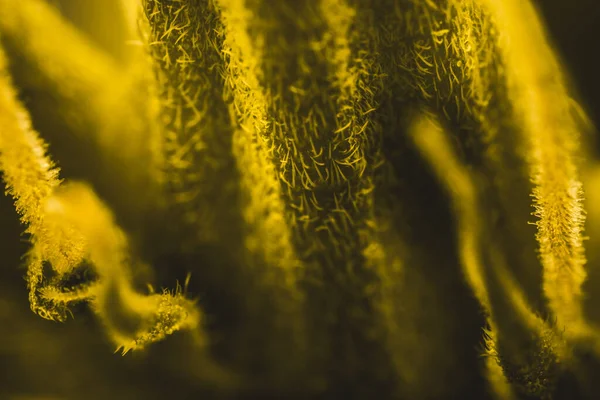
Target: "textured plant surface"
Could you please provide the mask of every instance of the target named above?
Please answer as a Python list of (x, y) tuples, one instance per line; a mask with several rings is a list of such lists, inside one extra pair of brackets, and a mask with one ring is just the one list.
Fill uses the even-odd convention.
[[(600, 222), (598, 166), (584, 150), (590, 124), (570, 94), (566, 79), (532, 4), (523, 0), (131, 0), (104, 2), (97, 19), (118, 35), (111, 50), (101, 49), (46, 0), (0, 0), (0, 168), (8, 196), (0, 201), (5, 258), (0, 307), (0, 398), (129, 399), (133, 398), (546, 399), (595, 398), (600, 347), (599, 276), (594, 270)], [(59, 325), (23, 314), (26, 297), (32, 312)], [(14, 282), (22, 264), (27, 284)], [(588, 264), (583, 244), (590, 243)]]

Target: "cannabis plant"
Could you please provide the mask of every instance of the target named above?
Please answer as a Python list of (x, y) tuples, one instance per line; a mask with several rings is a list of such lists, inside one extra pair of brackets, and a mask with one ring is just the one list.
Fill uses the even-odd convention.
[[(22, 255), (30, 309), (41, 318), (75, 325), (82, 318), (91, 329), (70, 338), (100, 336), (99, 350), (76, 358), (68, 342), (53, 354), (53, 341), (34, 340), (29, 344), (59, 369), (85, 365), (101, 389), (43, 383), (38, 386), (61, 398), (326, 398), (330, 399), (593, 398), (600, 342), (595, 306), (599, 276), (587, 279), (584, 229), (587, 207), (590, 217), (588, 244), (596, 244), (598, 179), (592, 156), (584, 152), (593, 129), (576, 101), (532, 3), (520, 0), (125, 0), (109, 22), (124, 29), (122, 55), (103, 51), (44, 0), (0, 0), (0, 171), (26, 233), (27, 247)], [(3, 394), (15, 397), (22, 388), (7, 385)], [(18, 271), (18, 262), (5, 266)], [(590, 250), (590, 265), (597, 256)]]

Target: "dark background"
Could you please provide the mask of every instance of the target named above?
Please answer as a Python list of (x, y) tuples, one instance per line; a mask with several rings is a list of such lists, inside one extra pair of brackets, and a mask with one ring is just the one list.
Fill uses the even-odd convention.
[[(600, 69), (600, 58), (598, 52), (600, 48), (598, 41), (600, 37), (600, 3), (596, 0), (537, 0), (536, 3), (545, 20), (551, 42), (554, 46), (566, 69), (570, 73), (575, 94), (597, 127), (600, 121), (600, 77), (598, 73)], [(596, 152), (600, 151), (600, 145), (596, 139)]]
[[(0, 399), (56, 399), (65, 397), (51, 397), (56, 393), (69, 393), (76, 397), (83, 392), (89, 399), (132, 399), (143, 394), (148, 398), (184, 398), (177, 390), (186, 384), (160, 373), (164, 358), (140, 355), (115, 360), (96, 320), (84, 310), (80, 310), (78, 318), (66, 324), (54, 324), (33, 315), (28, 308), (24, 268), (14, 269), (20, 257), (28, 247), (17, 220), (10, 199), (0, 196), (0, 252), (3, 256), (0, 270)], [(570, 76), (575, 95), (596, 125), (600, 124), (600, 85), (598, 47), (595, 40), (600, 39), (600, 1), (596, 0), (535, 0), (545, 20), (551, 42)], [(75, 23), (100, 45), (119, 58), (124, 58), (128, 48), (123, 43), (125, 29), (119, 13), (117, 0), (47, 0), (58, 6), (66, 17)], [(167, 341), (154, 345), (157, 353), (169, 354), (174, 341)], [(156, 382), (153, 388), (143, 383)], [(600, 146), (596, 140), (596, 150), (599, 155)], [(164, 386), (159, 383), (169, 380)]]

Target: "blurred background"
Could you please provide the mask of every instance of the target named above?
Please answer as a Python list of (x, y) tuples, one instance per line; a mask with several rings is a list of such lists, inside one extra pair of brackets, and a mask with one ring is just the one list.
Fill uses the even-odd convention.
[[(32, 400), (51, 399), (137, 399), (188, 398), (191, 394), (204, 393), (207, 399), (216, 398), (209, 388), (189, 386), (189, 380), (177, 372), (185, 370), (185, 366), (177, 365), (178, 360), (169, 359), (168, 355), (174, 353), (171, 346), (178, 346), (176, 339), (154, 345), (151, 352), (121, 357), (112, 353), (110, 344), (103, 335), (98, 323), (85, 307), (77, 311), (77, 318), (62, 324), (46, 321), (29, 312), (24, 269), (15, 267), (22, 264), (20, 258), (28, 246), (22, 234), (23, 228), (19, 223), (10, 199), (0, 195), (0, 251), (2, 255), (0, 271), (0, 399)], [(596, 41), (600, 36), (600, 2), (596, 0), (535, 0), (547, 24), (550, 39), (572, 79), (573, 91), (594, 122), (600, 122), (600, 58), (597, 53), (600, 47)], [(95, 42), (118, 58), (123, 59), (127, 52), (125, 26), (116, 0), (48, 0)], [(596, 153), (600, 152), (600, 142), (594, 140)]]
[[(600, 76), (598, 72), (600, 68), (600, 62), (598, 38), (600, 38), (600, 3), (595, 0), (573, 0), (568, 2), (557, 0), (536, 0), (535, 3), (545, 20), (550, 39), (562, 60), (563, 64), (571, 76), (574, 91), (578, 99), (597, 127), (600, 120)], [(600, 144), (595, 140), (595, 152), (600, 151)]]

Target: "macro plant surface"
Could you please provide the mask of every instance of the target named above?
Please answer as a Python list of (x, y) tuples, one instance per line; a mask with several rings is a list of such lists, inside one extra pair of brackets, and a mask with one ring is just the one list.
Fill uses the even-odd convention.
[[(91, 338), (74, 341), (83, 354), (68, 361), (67, 333), (54, 332), (47, 343), (33, 340), (29, 346), (43, 348), (35, 358), (68, 370), (81, 365), (92, 385), (39, 381), (35, 389), (60, 398), (340, 398), (441, 399), (445, 398), (554, 399), (593, 398), (600, 354), (599, 277), (593, 274), (600, 223), (598, 166), (585, 150), (592, 127), (568, 90), (567, 80), (532, 4), (517, 0), (122, 0), (114, 23), (122, 22), (121, 53), (102, 50), (43, 0), (0, 0), (0, 172), (28, 239), (22, 256), (30, 309), (43, 319), (79, 325), (71, 337), (106, 337), (97, 350), (85, 349)], [(0, 393), (7, 398), (23, 398), (23, 388), (7, 385)], [(112, 348), (124, 357), (105, 358)], [(584, 242), (590, 249), (587, 263)]]

